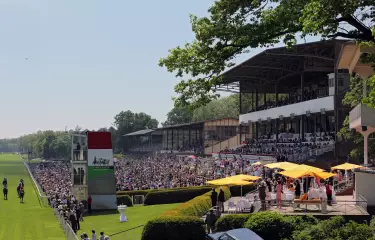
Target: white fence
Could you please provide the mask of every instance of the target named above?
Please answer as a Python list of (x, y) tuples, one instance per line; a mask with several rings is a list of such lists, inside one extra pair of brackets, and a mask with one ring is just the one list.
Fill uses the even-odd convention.
[(41, 206), (46, 207), (50, 206), (49, 205), (48, 200), (48, 196), (44, 194), (43, 190), (42, 189), (37, 182), (34, 177), (29, 167), (27, 162), (23, 161), (25, 166), (28, 171), (30, 177), (33, 183), (33, 187), (35, 188), (37, 193), (38, 193), (39, 201), (40, 199)]

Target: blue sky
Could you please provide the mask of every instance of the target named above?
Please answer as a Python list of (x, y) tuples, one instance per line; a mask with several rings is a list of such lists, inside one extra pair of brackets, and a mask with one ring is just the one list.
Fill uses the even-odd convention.
[[(66, 127), (73, 128), (78, 125), (84, 128), (93, 129), (111, 125), (114, 116), (122, 110), (142, 111), (162, 121), (173, 105), (171, 97), (174, 93), (173, 88), (177, 81), (174, 76), (158, 66), (159, 58), (167, 55), (169, 49), (193, 39), (189, 18), (189, 14), (205, 15), (213, 0), (201, 0), (185, 1), (181, 0), (143, 1), (117, 0), (108, 1), (86, 0), (66, 0), (62, 1), (40, 0), (1, 0), (0, 5), (0, 77), (1, 81), (0, 96), (1, 107), (0, 138), (16, 137), (24, 134), (47, 129), (62, 130)], [(251, 55), (261, 50), (257, 49)], [(245, 57), (237, 60), (243, 61)]]

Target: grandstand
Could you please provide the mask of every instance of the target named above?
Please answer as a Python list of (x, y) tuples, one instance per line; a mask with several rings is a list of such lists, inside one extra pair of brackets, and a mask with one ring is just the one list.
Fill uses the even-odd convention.
[(149, 152), (153, 151), (163, 153), (168, 152), (192, 154), (207, 154), (227, 148), (236, 148), (245, 140), (243, 135), (238, 131), (239, 122), (238, 119), (230, 118), (222, 118), (224, 119), (219, 119), (169, 126), (152, 130), (153, 129), (142, 130), (124, 135), (124, 137), (131, 137), (136, 144), (129, 152)]
[[(342, 99), (350, 87), (350, 76), (356, 74), (366, 77), (372, 73), (371, 66), (360, 63), (359, 56), (368, 50), (359, 47), (354, 43), (342, 40), (330, 40), (296, 45), (291, 48), (283, 47), (266, 50), (224, 73), (222, 85), (216, 86), (216, 90), (240, 94), (240, 112), (239, 119), (223, 119), (177, 125), (151, 130), (142, 130), (153, 136), (158, 134), (158, 144), (149, 143), (153, 150), (195, 153), (201, 152), (207, 155), (233, 157), (233, 155), (253, 159), (271, 158), (298, 162), (306, 160), (313, 160), (322, 156), (327, 160), (345, 159), (350, 149), (350, 143), (338, 138), (337, 134), (350, 110), (348, 106), (342, 105)], [(132, 136), (138, 132), (126, 135)]]

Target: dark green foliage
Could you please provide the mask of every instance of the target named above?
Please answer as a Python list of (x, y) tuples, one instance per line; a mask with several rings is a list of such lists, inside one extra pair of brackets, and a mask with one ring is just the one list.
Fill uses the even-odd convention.
[[(257, 234), (264, 239), (270, 239), (274, 240), (285, 239), (289, 239), (292, 237), (293, 231), (303, 229), (308, 223), (305, 223), (302, 217), (298, 216), (284, 216), (278, 213), (274, 212), (258, 212), (260, 213), (251, 214), (247, 221), (244, 225), (244, 227), (249, 229), (253, 231)], [(305, 218), (309, 222), (315, 221), (311, 218)]]
[(300, 231), (295, 231), (293, 235), (293, 240), (309, 240), (332, 239), (345, 239), (356, 240), (373, 239), (373, 228), (366, 224), (359, 224), (352, 221), (345, 223), (344, 217), (339, 216), (333, 217), (327, 220), (321, 221), (318, 224), (314, 225), (311, 224), (307, 225), (305, 229)]
[(141, 240), (205, 240), (205, 233), (204, 224), (202, 220), (198, 217), (176, 216), (172, 217), (160, 217), (150, 221), (146, 224), (143, 230), (142, 236)]
[[(132, 196), (137, 195), (141, 195), (145, 196), (149, 193), (154, 192), (164, 191), (167, 189), (148, 189), (146, 190), (141, 190), (123, 191), (119, 191), (115, 194), (120, 195), (127, 195)], [(189, 189), (212, 189), (211, 187), (205, 186), (197, 186), (195, 187), (185, 187), (169, 189), (166, 190), (173, 191), (177, 191)]]
[(179, 203), (188, 201), (207, 192), (208, 192), (212, 189), (210, 187), (206, 187), (204, 188), (197, 188), (185, 189), (175, 190), (171, 189), (171, 190), (156, 191), (150, 192), (146, 195), (144, 204), (147, 205), (164, 204), (175, 203)]
[[(242, 186), (242, 196), (246, 195), (246, 194), (255, 190), (256, 190), (256, 185), (254, 184), (252, 185), (250, 185)], [(231, 187), (230, 188), (231, 196), (241, 196), (241, 186), (233, 186)]]
[(247, 220), (249, 219), (250, 215), (251, 214), (233, 214), (229, 215), (226, 215), (218, 219), (215, 225), (216, 231), (220, 232), (223, 231), (227, 231), (233, 229), (242, 228)]
[(120, 196), (117, 196), (117, 205), (127, 205), (128, 207), (133, 206), (132, 199), (129, 195), (124, 195)]
[[(200, 196), (194, 198), (187, 202), (181, 204), (177, 207), (174, 209), (168, 211), (163, 214), (165, 216), (193, 216), (200, 217), (204, 215), (212, 206), (211, 201), (211, 197), (210, 199), (211, 192), (208, 192)], [(229, 188), (226, 187), (222, 187), (223, 190), (225, 195), (225, 200), (228, 200), (230, 197), (230, 193)], [(220, 188), (219, 188), (215, 190), (218, 192)]]

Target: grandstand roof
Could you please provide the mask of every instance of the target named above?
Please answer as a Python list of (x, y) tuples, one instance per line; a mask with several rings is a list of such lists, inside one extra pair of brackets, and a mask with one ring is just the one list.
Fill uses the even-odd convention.
[(156, 130), (150, 129), (143, 129), (145, 130), (141, 130), (127, 134), (123, 135), (124, 136), (132, 136), (143, 135), (154, 132)]
[(215, 88), (218, 90), (232, 92), (238, 92), (241, 84), (241, 88), (248, 84), (247, 88), (255, 89), (263, 88), (267, 86), (274, 91), (276, 83), (281, 80), (292, 80), (292, 78), (299, 78), (301, 72), (321, 72), (333, 70), (342, 45), (347, 40), (331, 40), (325, 41), (314, 42), (296, 45), (290, 48), (284, 47), (268, 49), (252, 57), (222, 74), (223, 80), (223, 84)]

